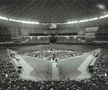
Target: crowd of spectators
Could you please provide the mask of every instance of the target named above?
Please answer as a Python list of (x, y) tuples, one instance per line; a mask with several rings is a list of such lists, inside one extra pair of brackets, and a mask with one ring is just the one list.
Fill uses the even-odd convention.
[(81, 51), (69, 50), (58, 50), (52, 49), (54, 50), (50, 50), (36, 51), (37, 50), (26, 52), (22, 52), (21, 54), (30, 56), (35, 57), (42, 59), (44, 58), (45, 60), (49, 60), (53, 59), (54, 60), (58, 60), (71, 57), (77, 56), (82, 54), (82, 52)]
[[(34, 43), (50, 43), (50, 36), (26, 36), (22, 37), (16, 37), (18, 38), (14, 39), (15, 43), (25, 43), (29, 44)], [(75, 37), (77, 36), (71, 36), (65, 35), (63, 36), (56, 36), (57, 42), (55, 43), (74, 43), (85, 42), (85, 38), (83, 37), (77, 37), (79, 36)]]
[(71, 36), (61, 36), (63, 37), (59, 36), (57, 40), (57, 43), (78, 43), (84, 41), (83, 38), (79, 37)]
[(15, 43), (24, 43), (28, 44), (35, 43), (49, 43), (49, 38), (44, 36), (28, 36), (24, 37), (19, 37), (13, 41), (15, 41)]
[(0, 90), (108, 90), (108, 77), (107, 79), (108, 72), (108, 50), (107, 52), (103, 50), (101, 54), (98, 58), (96, 62), (94, 67), (94, 71), (91, 78), (89, 79), (80, 80), (74, 81), (76, 80), (59, 81), (39, 81), (23, 80), (19, 78), (18, 74), (15, 70), (13, 65), (12, 64), (7, 52), (6, 49), (0, 49), (1, 53), (0, 51)]

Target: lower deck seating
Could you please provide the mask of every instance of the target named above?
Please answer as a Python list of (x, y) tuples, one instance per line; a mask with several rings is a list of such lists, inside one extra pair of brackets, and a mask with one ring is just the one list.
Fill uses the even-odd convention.
[(83, 80), (73, 81), (75, 80), (61, 81), (35, 81), (25, 80), (19, 79), (18, 75), (13, 66), (10, 62), (10, 60), (8, 56), (8, 52), (7, 54), (6, 49), (0, 49), (0, 90), (50, 90), (50, 88), (53, 88), (55, 90), (107, 90), (108, 88), (108, 76), (107, 78), (108, 72), (108, 51), (103, 50), (102, 53), (96, 62), (94, 67), (94, 71), (92, 77), (93, 78)]

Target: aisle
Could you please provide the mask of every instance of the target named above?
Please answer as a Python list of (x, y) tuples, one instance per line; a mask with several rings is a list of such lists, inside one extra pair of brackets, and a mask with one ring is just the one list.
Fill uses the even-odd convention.
[(59, 80), (59, 72), (57, 67), (57, 63), (56, 62), (52, 62), (52, 80)]
[(20, 59), (19, 62), (22, 66), (23, 67), (22, 74), (21, 72), (20, 77), (24, 79), (37, 80), (37, 79), (31, 76), (30, 73), (33, 69), (34, 68), (30, 67), (30, 65), (24, 61), (20, 55), (16, 55), (14, 56)]
[(91, 53), (86, 59), (78, 68), (78, 69), (81, 73), (78, 77), (77, 79), (81, 79), (90, 78), (91, 74), (87, 72), (89, 71), (87, 69), (89, 64), (94, 57)]

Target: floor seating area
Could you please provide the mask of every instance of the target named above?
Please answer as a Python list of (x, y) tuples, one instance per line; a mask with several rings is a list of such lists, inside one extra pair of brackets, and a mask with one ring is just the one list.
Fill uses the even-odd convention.
[(8, 56), (8, 52), (7, 54), (5, 47), (4, 49), (0, 49), (1, 53), (0, 51), (0, 69), (1, 67), (0, 74), (0, 86), (1, 84), (0, 90), (51, 90), (51, 88), (53, 88), (52, 90), (107, 90), (108, 86), (108, 76), (107, 78), (108, 72), (108, 52), (104, 50), (102, 52), (95, 64), (94, 69), (94, 71), (92, 75), (92, 78), (83, 80), (79, 80), (75, 81), (74, 80), (62, 81), (37, 81), (23, 80), (18, 77), (18, 75), (10, 61), (11, 61)]

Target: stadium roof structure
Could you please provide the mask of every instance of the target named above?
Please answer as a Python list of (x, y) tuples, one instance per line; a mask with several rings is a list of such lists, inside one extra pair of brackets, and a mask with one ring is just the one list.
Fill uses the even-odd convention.
[(107, 13), (108, 7), (108, 0), (0, 0), (0, 19), (12, 21), (17, 22), (24, 23), (28, 24), (28, 23), (32, 24), (47, 23), (55, 23), (70, 24), (86, 22), (106, 18), (108, 17), (108, 11)]

